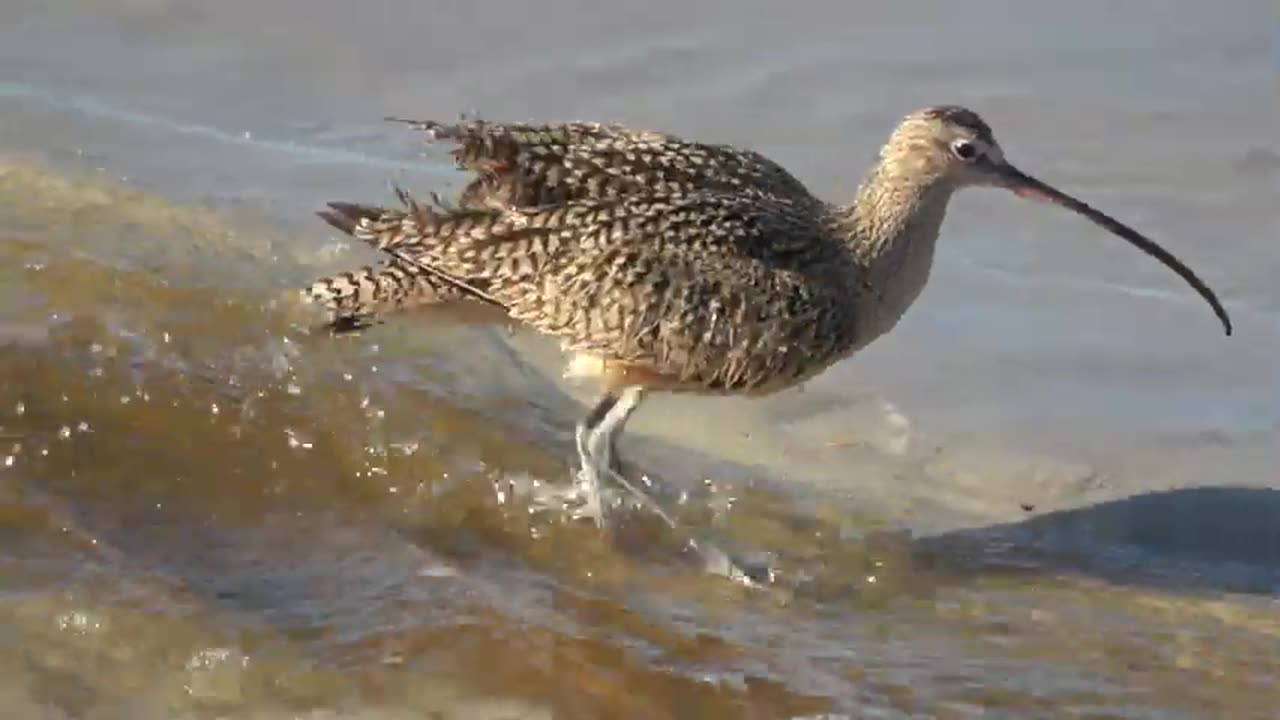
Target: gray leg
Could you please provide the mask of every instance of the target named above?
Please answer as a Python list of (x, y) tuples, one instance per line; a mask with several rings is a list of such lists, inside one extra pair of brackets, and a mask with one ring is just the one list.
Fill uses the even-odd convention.
[(641, 386), (629, 386), (613, 397), (614, 401), (605, 408), (603, 400), (595, 410), (604, 409), (603, 413), (587, 440), (587, 454), (590, 461), (595, 467), (598, 478), (607, 478), (624, 489), (643, 505), (654, 512), (672, 528), (678, 527), (676, 521), (644, 490), (627, 479), (622, 472), (616, 450), (616, 441), (621, 434), (629, 417), (639, 406), (643, 400), (644, 390)]
[(620, 475), (620, 465), (617, 458), (616, 445), (617, 438), (621, 435), (630, 416), (639, 406), (643, 399), (644, 389), (638, 386), (629, 386), (618, 394), (615, 401), (605, 412), (592, 438), (593, 445), (589, 450), (600, 465)]
[(625, 478), (617, 458), (616, 441), (631, 414), (637, 409), (643, 398), (643, 387), (630, 386), (617, 393), (606, 393), (578, 425), (576, 435), (581, 464), (580, 482), (586, 501), (585, 514), (593, 515), (600, 526), (604, 523), (604, 509), (601, 497), (602, 480), (607, 479), (624, 489), (673, 528), (677, 525), (669, 514), (644, 491)]
[[(577, 427), (577, 444), (582, 465), (581, 480), (584, 487), (589, 512), (594, 512), (598, 526), (604, 524), (604, 510), (600, 498), (600, 481), (605, 478), (622, 487), (645, 507), (655, 513), (671, 528), (678, 531), (683, 530), (675, 519), (647, 491), (628, 480), (623, 473), (615, 445), (628, 419), (643, 400), (644, 389), (639, 386), (630, 386), (617, 393), (606, 393)], [(702, 556), (705, 569), (709, 572), (747, 583), (760, 582), (768, 577), (768, 569), (751, 569), (712, 543), (690, 536), (687, 543)]]
[(602, 526), (604, 522), (604, 510), (600, 491), (601, 485), (599, 465), (594, 459), (593, 440), (600, 426), (619, 400), (618, 396), (607, 392), (579, 423), (576, 429), (576, 438), (581, 468), (579, 476), (579, 482), (585, 497), (585, 506), (582, 512), (594, 518), (598, 526)]

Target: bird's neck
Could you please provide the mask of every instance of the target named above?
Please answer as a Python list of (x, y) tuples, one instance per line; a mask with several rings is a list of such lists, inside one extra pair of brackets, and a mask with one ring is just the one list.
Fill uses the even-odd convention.
[(864, 343), (892, 328), (921, 293), (929, 277), (937, 240), (949, 200), (954, 189), (951, 183), (914, 167), (906, 167), (883, 158), (871, 171), (861, 185), (853, 203), (836, 209), (833, 214), (837, 233), (844, 238), (860, 272), (861, 318)]

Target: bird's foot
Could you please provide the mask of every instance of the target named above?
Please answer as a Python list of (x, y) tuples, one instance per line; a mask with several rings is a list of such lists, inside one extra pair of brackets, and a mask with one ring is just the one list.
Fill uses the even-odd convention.
[[(740, 556), (724, 550), (704, 532), (699, 532), (680, 522), (654, 497), (650, 488), (643, 487), (627, 479), (614, 457), (611, 466), (594, 470), (597, 479), (608, 478), (612, 484), (622, 489), (643, 508), (660, 518), (669, 529), (679, 535), (687, 548), (696, 554), (700, 561), (704, 572), (729, 579), (748, 586), (770, 585), (774, 577), (773, 569), (766, 563), (750, 562)], [(615, 507), (618, 503), (610, 502), (601, 509)], [(607, 528), (607, 519), (600, 525)], [(602, 497), (598, 491), (596, 497)]]
[(516, 478), (505, 478), (500, 482), (494, 484), (500, 505), (509, 501), (518, 502), (532, 514), (575, 512), (585, 504), (582, 493), (577, 487), (554, 483), (547, 483), (528, 476), (523, 476)]
[(573, 520), (590, 518), (597, 527), (604, 528), (607, 524), (606, 511), (619, 504), (621, 491), (605, 485), (601, 478), (609, 476), (593, 458), (591, 433), (580, 426), (576, 437), (580, 460), (579, 469), (569, 484), (547, 483), (532, 481), (520, 483), (520, 487), (511, 487), (511, 494), (522, 498), (533, 511), (547, 511), (568, 512)]
[(702, 560), (704, 573), (719, 576), (750, 587), (758, 587), (772, 584), (775, 578), (774, 568), (768, 562), (751, 562), (735, 554), (731, 554), (710, 541), (693, 538), (688, 540), (688, 546), (696, 552)]
[(590, 465), (583, 465), (578, 472), (571, 492), (578, 498), (578, 506), (572, 511), (575, 518), (589, 518), (593, 520), (597, 527), (605, 528), (607, 524), (606, 510), (613, 505), (612, 498), (606, 499), (607, 495), (614, 495), (603, 488), (598, 469)]
[(581, 507), (574, 512), (575, 517), (591, 517), (599, 528), (605, 526), (605, 507), (601, 497), (602, 490), (601, 475), (593, 453), (593, 433), (584, 427), (579, 426), (576, 435), (577, 446), (580, 462), (580, 468), (573, 484), (573, 491), (580, 498)]
[(634, 483), (626, 477), (616, 451), (615, 442), (628, 417), (641, 401), (643, 387), (628, 387), (619, 393), (605, 395), (577, 427), (576, 438), (581, 468), (577, 484), (585, 500), (581, 513), (593, 515), (601, 528), (608, 528), (610, 524), (607, 514), (615, 505), (611, 497), (606, 504), (604, 480), (608, 481), (609, 489), (618, 488), (641, 506), (661, 519), (669, 529), (679, 535), (687, 547), (696, 553), (707, 572), (748, 584), (766, 583), (772, 581), (772, 571), (744, 562), (740, 558), (722, 550), (702, 533), (694, 531), (680, 523), (660, 502), (660, 485), (646, 478), (643, 484)]

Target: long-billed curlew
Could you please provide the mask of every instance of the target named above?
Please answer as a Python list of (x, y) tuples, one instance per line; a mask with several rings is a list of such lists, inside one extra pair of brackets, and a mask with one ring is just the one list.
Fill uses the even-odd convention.
[(979, 115), (960, 106), (939, 106), (913, 112), (898, 124), (850, 205), (833, 205), (818, 199), (786, 170), (758, 153), (613, 125), (406, 121), (435, 139), (455, 140), (457, 166), (477, 173), (452, 207), (440, 200), (422, 205), (400, 190), (401, 209), (337, 202), (319, 214), (329, 223), (388, 254), (388, 266), (322, 278), (303, 292), (341, 324), (413, 305), (475, 300), (499, 306), (511, 318), (560, 339), (573, 375), (598, 378), (603, 393), (576, 428), (583, 480), (591, 498), (597, 498), (601, 477), (611, 477), (641, 497), (645, 493), (622, 478), (614, 443), (647, 390), (762, 395), (795, 386), (858, 350), (894, 327), (925, 286), (948, 202), (954, 192), (967, 186), (993, 186), (1071, 209), (1128, 241), (1174, 270), (1209, 303), (1229, 336), (1231, 320), (1211, 289), (1168, 251), (1111, 217), (1014, 168)]

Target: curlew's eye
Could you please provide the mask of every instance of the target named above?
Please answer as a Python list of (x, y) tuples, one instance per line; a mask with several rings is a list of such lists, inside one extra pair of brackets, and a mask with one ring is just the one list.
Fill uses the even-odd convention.
[(952, 143), (951, 150), (956, 157), (966, 162), (974, 160), (978, 155), (978, 148), (972, 141), (961, 139)]

